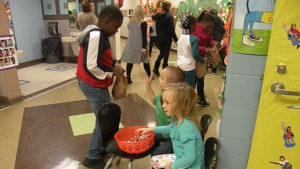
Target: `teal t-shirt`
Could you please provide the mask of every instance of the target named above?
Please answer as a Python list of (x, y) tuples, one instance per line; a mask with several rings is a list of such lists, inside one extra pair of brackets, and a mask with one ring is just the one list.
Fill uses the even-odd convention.
[[(156, 118), (159, 126), (165, 126), (170, 124), (170, 117), (167, 116), (162, 107), (161, 102), (161, 93), (159, 93), (154, 99), (153, 101), (155, 105), (155, 108)], [(169, 138), (169, 136), (167, 135), (163, 135), (164, 138)]]
[(189, 120), (186, 119), (185, 118), (181, 124), (177, 126), (177, 121), (173, 121), (170, 125), (166, 126), (162, 126), (156, 127), (154, 129), (155, 133), (165, 134), (169, 134), (171, 138), (175, 155), (176, 155), (176, 160), (171, 164), (172, 168), (173, 169), (205, 169), (204, 158), (204, 144), (203, 142), (199, 131), (195, 124)]

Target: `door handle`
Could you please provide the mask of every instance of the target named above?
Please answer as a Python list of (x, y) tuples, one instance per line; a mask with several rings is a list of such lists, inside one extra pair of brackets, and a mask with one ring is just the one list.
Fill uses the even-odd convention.
[(285, 87), (283, 83), (279, 82), (275, 82), (271, 87), (271, 91), (276, 94), (283, 95), (289, 95), (296, 96), (300, 96), (300, 92), (294, 91), (285, 90)]

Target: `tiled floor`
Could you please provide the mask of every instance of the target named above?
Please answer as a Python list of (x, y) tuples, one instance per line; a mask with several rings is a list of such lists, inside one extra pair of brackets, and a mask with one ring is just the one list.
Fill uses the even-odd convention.
[[(28, 107), (45, 105), (77, 101), (86, 99), (79, 89), (76, 82), (73, 82), (61, 87), (23, 102), (18, 103), (0, 110), (0, 161), (0, 169), (12, 169), (15, 167), (15, 163), (19, 139), (23, 115), (24, 108)], [(216, 137), (216, 121), (220, 118), (217, 112), (217, 102), (216, 97), (222, 85), (223, 80), (222, 78), (223, 72), (220, 72), (216, 75), (208, 74), (205, 79), (205, 91), (207, 98), (211, 105), (209, 107), (201, 108), (198, 115), (200, 116), (205, 113), (209, 113), (214, 118), (213, 122), (209, 128), (206, 138), (211, 136)], [(150, 103), (146, 92), (145, 83), (146, 74), (143, 68), (142, 64), (138, 65), (135, 65), (132, 72), (132, 84), (128, 86), (128, 93), (136, 93), (147, 102)], [(72, 157), (66, 157), (57, 165), (56, 169), (64, 169), (66, 168), (71, 169), (75, 168), (84, 169), (84, 166), (79, 165), (79, 161), (73, 160)], [(133, 169), (143, 169), (149, 167), (149, 157), (143, 159), (134, 161), (133, 165)], [(159, 92), (158, 78), (155, 78), (152, 85), (155, 92)], [(150, 63), (152, 67), (159, 52), (155, 49)], [(126, 169), (128, 164), (128, 160), (122, 160), (119, 168)], [(176, 53), (171, 52), (169, 61), (176, 61)], [(39, 79), (44, 74), (37, 74), (35, 78)], [(39, 150), (37, 149), (27, 153), (38, 152)], [(27, 79), (19, 78), (25, 80), (32, 81), (31, 79)], [(87, 152), (88, 147), (80, 148), (81, 149), (86, 149)], [(74, 153), (76, 153), (76, 147), (74, 147)], [(125, 68), (125, 63), (121, 65)], [(50, 126), (45, 125), (46, 128)], [(112, 169), (117, 168), (113, 166)], [(175, 63), (171, 62), (172, 64), (175, 65)], [(32, 75), (26, 75), (31, 77)], [(31, 164), (31, 161), (27, 162)]]

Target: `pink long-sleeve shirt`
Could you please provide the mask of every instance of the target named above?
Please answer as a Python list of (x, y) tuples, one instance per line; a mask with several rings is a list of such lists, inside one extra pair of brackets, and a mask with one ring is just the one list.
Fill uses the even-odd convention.
[(203, 29), (200, 22), (199, 22), (196, 27), (196, 29), (192, 34), (198, 38), (199, 45), (198, 49), (199, 47), (199, 53), (204, 59), (205, 57), (205, 49), (208, 47), (213, 47), (212, 32), (211, 30), (206, 31), (204, 30)]

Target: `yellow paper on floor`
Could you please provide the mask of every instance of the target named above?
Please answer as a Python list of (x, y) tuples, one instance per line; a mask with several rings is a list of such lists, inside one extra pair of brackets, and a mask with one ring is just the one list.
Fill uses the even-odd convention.
[[(84, 114), (69, 116), (69, 119), (74, 136), (77, 136), (81, 135), (90, 134), (93, 132), (95, 125), (95, 117), (94, 113), (86, 113), (88, 114)], [(124, 128), (124, 127), (120, 122), (119, 124), (119, 128)]]

